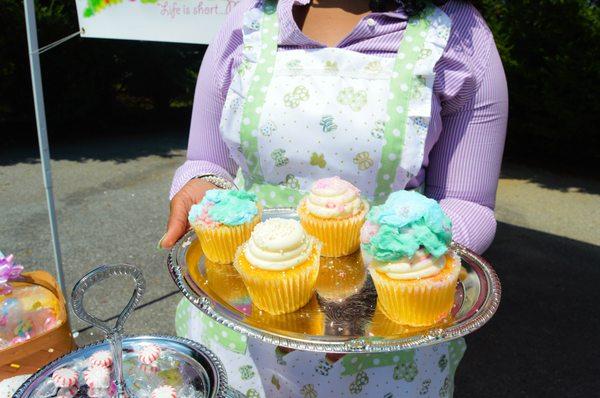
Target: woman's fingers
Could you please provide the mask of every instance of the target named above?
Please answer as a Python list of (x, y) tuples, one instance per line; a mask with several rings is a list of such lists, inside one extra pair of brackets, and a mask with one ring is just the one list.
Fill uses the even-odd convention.
[(172, 200), (170, 214), (167, 224), (167, 231), (159, 243), (160, 247), (167, 249), (172, 247), (180, 237), (184, 235), (188, 228), (188, 216), (189, 210), (193, 204), (189, 198), (183, 197), (179, 197), (176, 195)]
[(159, 242), (158, 247), (167, 249), (172, 247), (180, 237), (184, 235), (189, 228), (188, 215), (190, 210), (193, 205), (200, 202), (204, 196), (207, 190), (217, 188), (216, 186), (201, 179), (192, 179), (182, 187), (180, 191), (175, 195), (171, 201), (169, 218), (167, 224), (167, 230), (165, 234)]

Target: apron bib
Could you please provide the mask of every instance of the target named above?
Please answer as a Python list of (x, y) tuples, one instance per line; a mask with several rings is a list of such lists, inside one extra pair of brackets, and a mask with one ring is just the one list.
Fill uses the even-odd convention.
[[(432, 7), (410, 21), (395, 57), (383, 57), (334, 48), (277, 51), (279, 28), (275, 2), (266, 2), (262, 7), (249, 10), (244, 17), (243, 33), (244, 37), (243, 59), (233, 78), (226, 98), (220, 126), (223, 138), (240, 169), (236, 178), (237, 185), (257, 194), (265, 207), (288, 207), (296, 205), (315, 180), (336, 175), (354, 184), (371, 203), (382, 203), (392, 191), (403, 189), (421, 169), (431, 110), (435, 66), (446, 46), (450, 31), (450, 19), (438, 8)], [(176, 313), (177, 334), (199, 341), (215, 351), (226, 367), (231, 386), (251, 397), (274, 396), (315, 397), (348, 396), (452, 396), (454, 371), (465, 349), (464, 339), (432, 347), (387, 354), (349, 354), (340, 359), (323, 353), (296, 351), (288, 353), (269, 344), (245, 337), (213, 321), (186, 301), (182, 301)]]
[(295, 206), (315, 179), (337, 175), (357, 186), (368, 200), (375, 203), (382, 203), (392, 191), (402, 189), (421, 169), (430, 117), (435, 64), (442, 54), (449, 36), (450, 20), (440, 9), (432, 8), (409, 22), (396, 56), (391, 58), (364, 54), (336, 48), (330, 48), (277, 52), (278, 21), (273, 4), (267, 3), (263, 9), (253, 9), (246, 14), (243, 29), (244, 37), (243, 60), (234, 77), (226, 99), (221, 121), (222, 136), (232, 156), (239, 165), (244, 188), (256, 192), (266, 206)]

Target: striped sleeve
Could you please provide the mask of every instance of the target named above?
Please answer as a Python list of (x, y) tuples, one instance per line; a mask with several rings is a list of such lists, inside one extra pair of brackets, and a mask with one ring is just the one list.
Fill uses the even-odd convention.
[(236, 62), (243, 43), (243, 38), (241, 30), (244, 12), (256, 4), (256, 0), (243, 0), (230, 13), (214, 40), (205, 53), (199, 73), (195, 91), (187, 154), (187, 160), (176, 172), (172, 182), (170, 193), (170, 199), (193, 177), (204, 174), (213, 174), (231, 180), (237, 171), (237, 164), (230, 158), (229, 151), (221, 136), (219, 129), (220, 119), (226, 96), (231, 80), (231, 71), (237, 67)]
[(438, 200), (453, 222), (454, 240), (479, 253), (485, 251), (493, 241), (496, 229), (496, 221), (493, 213), (505, 138), (508, 113), (508, 96), (505, 76), (501, 61), (492, 39), (487, 65), (473, 95), (459, 110), (448, 113), (442, 113), (442, 131), (439, 139), (431, 151), (429, 166), (427, 172), (427, 194)]

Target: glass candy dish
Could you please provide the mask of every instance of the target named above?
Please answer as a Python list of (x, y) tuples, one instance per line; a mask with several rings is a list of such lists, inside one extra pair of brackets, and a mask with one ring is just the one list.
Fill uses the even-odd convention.
[[(139, 269), (130, 265), (100, 266), (88, 274), (77, 283), (72, 294), (72, 307), (78, 317), (102, 330), (108, 336), (106, 340), (83, 347), (60, 358), (41, 369), (24, 383), (15, 394), (13, 398), (110, 398), (117, 397), (154, 398), (200, 398), (239, 397), (239, 393), (228, 389), (225, 371), (219, 359), (205, 347), (189, 340), (170, 336), (123, 336), (123, 329), (126, 319), (141, 299), (145, 288), (145, 281)], [(83, 306), (85, 292), (93, 285), (108, 278), (130, 276), (136, 284), (132, 297), (118, 318), (114, 327), (88, 313)]]
[[(225, 372), (219, 360), (208, 350), (202, 346), (189, 340), (170, 336), (151, 335), (148, 336), (125, 337), (123, 341), (123, 377), (126, 390), (136, 398), (150, 398), (153, 390), (164, 385), (169, 385), (174, 388), (177, 398), (236, 397), (234, 393), (227, 390)], [(24, 383), (16, 393), (14, 398), (85, 397), (94, 397), (103, 398), (116, 397), (116, 387), (112, 378), (110, 388), (90, 395), (90, 388), (83, 375), (90, 365), (90, 358), (96, 353), (110, 351), (110, 343), (105, 340), (81, 348), (56, 360), (39, 371)], [(58, 369), (73, 369), (77, 374), (77, 390), (70, 393), (68, 388), (59, 388), (53, 383), (52, 376)], [(161, 356), (155, 363), (148, 365), (141, 363), (138, 357), (140, 350), (149, 345), (156, 345), (162, 348)]]

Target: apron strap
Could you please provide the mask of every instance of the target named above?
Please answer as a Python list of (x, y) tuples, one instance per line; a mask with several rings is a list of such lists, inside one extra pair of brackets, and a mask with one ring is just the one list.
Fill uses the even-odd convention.
[(404, 151), (410, 105), (411, 93), (415, 90), (415, 86), (424, 83), (415, 76), (415, 67), (424, 49), (428, 29), (430, 25), (429, 17), (433, 14), (435, 8), (429, 8), (409, 22), (398, 50), (390, 84), (390, 97), (387, 104), (388, 114), (388, 120), (385, 125), (384, 135), (385, 143), (382, 149), (380, 167), (377, 174), (374, 202), (379, 203), (383, 202), (393, 190), (394, 185), (403, 185), (396, 182), (397, 178), (401, 178), (405, 185), (412, 176), (405, 170), (405, 175), (397, 176), (398, 167), (401, 163), (401, 157)]
[(272, 76), (272, 68), (275, 63), (279, 33), (279, 26), (275, 0), (265, 0), (262, 6), (262, 17), (258, 25), (251, 27), (260, 31), (260, 49), (254, 49), (258, 51), (258, 57), (252, 61), (246, 58), (243, 62), (256, 62), (256, 66), (243, 108), (242, 121), (240, 128), (241, 150), (245, 158), (249, 174), (253, 176), (253, 180), (258, 183), (262, 183), (264, 179), (258, 155), (258, 142), (257, 137), (260, 121), (261, 107), (265, 103), (266, 89), (270, 84)]

